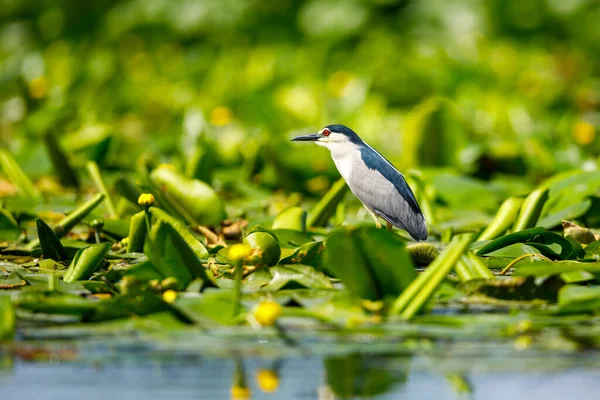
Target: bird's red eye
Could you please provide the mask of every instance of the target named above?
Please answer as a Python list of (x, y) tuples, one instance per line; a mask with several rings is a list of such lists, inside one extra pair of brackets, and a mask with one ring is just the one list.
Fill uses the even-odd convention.
[(324, 129), (322, 132), (323, 135), (325, 136), (329, 136), (331, 132), (329, 129)]

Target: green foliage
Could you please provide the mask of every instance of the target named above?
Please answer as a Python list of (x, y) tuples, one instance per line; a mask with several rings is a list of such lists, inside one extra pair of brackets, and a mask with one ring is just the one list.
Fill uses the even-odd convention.
[[(397, 337), (389, 351), (431, 350), (437, 340), (475, 343), (528, 338), (546, 348), (600, 348), (593, 326), (599, 310), (600, 265), (600, 147), (597, 2), (422, 1), (361, 1), (327, 0), (267, 2), (240, 0), (226, 2), (102, 1), (75, 7), (68, 1), (0, 1), (0, 339), (42, 337), (72, 338), (84, 332), (151, 334), (150, 341), (183, 329), (189, 346), (203, 329), (211, 343), (224, 337), (256, 336), (253, 309), (267, 297), (284, 309), (271, 330), (259, 327), (266, 340), (281, 339), (281, 345), (296, 346), (296, 335), (320, 333), (327, 341), (378, 340), (387, 335)], [(330, 123), (345, 123), (406, 174), (431, 231), (427, 242), (411, 243), (404, 231), (375, 229), (361, 204), (351, 193), (324, 149), (288, 143), (296, 131), (314, 131)], [(386, 359), (336, 355), (326, 358), (327, 383), (338, 397), (375, 396), (404, 381), (409, 365), (389, 365)], [(229, 249), (244, 242), (252, 247), (250, 256), (228, 260)], [(447, 376), (459, 392), (470, 386), (459, 374)], [(137, 202), (144, 192), (157, 198), (148, 209)], [(524, 317), (533, 320), (534, 328), (515, 328)], [(354, 342), (361, 353), (378, 347)], [(560, 229), (565, 220), (580, 231)]]
[(272, 229), (287, 229), (294, 230), (302, 232), (306, 232), (306, 220), (307, 214), (305, 210), (299, 207), (290, 207), (279, 214), (273, 222)]
[(34, 201), (40, 201), (40, 194), (29, 178), (21, 168), (11, 154), (7, 149), (0, 149), (0, 166), (7, 177), (16, 188), (20, 195), (26, 199)]
[(346, 356), (330, 357), (325, 360), (325, 366), (327, 373), (327, 382), (334, 393), (342, 398), (367, 397), (375, 396), (386, 392), (392, 386), (407, 380), (410, 364), (407, 362), (401, 365), (392, 365), (385, 359), (369, 359), (358, 354), (353, 354)]
[(76, 254), (63, 278), (65, 282), (74, 282), (78, 280), (85, 280), (90, 278), (94, 272), (104, 261), (104, 259), (111, 247), (110, 243), (102, 243), (100, 244), (96, 244), (81, 250)]
[(397, 296), (415, 279), (416, 275), (411, 257), (406, 250), (405, 245), (398, 237), (387, 232), (371, 227), (360, 227), (358, 228), (342, 228), (332, 233), (326, 242), (324, 255), (326, 268), (335, 276), (341, 279), (348, 288), (364, 299), (377, 300), (389, 296)]
[(205, 225), (216, 225), (222, 221), (225, 217), (223, 206), (216, 192), (207, 184), (196, 179), (188, 179), (169, 168), (164, 167), (155, 169), (150, 175), (153, 182), (168, 202), (178, 211), (185, 210), (185, 215), (189, 215), (194, 222)]
[(187, 244), (193, 251), (197, 258), (202, 259), (206, 258), (209, 254), (208, 251), (202, 243), (192, 235), (186, 226), (182, 222), (171, 216), (162, 210), (151, 206), (150, 212), (156, 220), (168, 224), (184, 239)]
[(10, 298), (4, 296), (0, 296), (0, 340), (11, 339), (14, 335), (15, 330), (16, 322), (15, 312), (11, 302)]
[(51, 228), (41, 219), (36, 219), (36, 226), (43, 257), (59, 261), (67, 259), (67, 254), (59, 239)]
[(196, 277), (200, 277), (204, 285), (209, 286), (212, 284), (212, 280), (202, 265), (197, 255), (175, 228), (171, 225), (159, 220), (152, 228), (144, 249), (150, 260), (159, 272), (166, 278), (171, 277), (176, 280), (178, 289), (183, 289)]
[(272, 278), (267, 285), (262, 288), (265, 290), (276, 291), (293, 282), (307, 288), (316, 289), (322, 289), (331, 288), (332, 284), (325, 274), (308, 265), (292, 264), (287, 265), (284, 264), (270, 267), (269, 271), (272, 276)]

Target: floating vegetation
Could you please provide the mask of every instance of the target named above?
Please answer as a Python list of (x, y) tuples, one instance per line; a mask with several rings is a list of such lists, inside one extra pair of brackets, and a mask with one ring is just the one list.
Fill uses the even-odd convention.
[[(247, 398), (257, 389), (269, 394), (286, 387), (280, 356), (321, 357), (323, 398), (379, 395), (407, 380), (413, 359), (437, 354), (432, 370), (454, 355), (563, 355), (572, 359), (600, 348), (600, 151), (599, 2), (543, 0), (509, 2), (364, 0), (256, 1), (98, 1), (91, 6), (65, 1), (0, 0), (0, 372), (16, 358), (76, 360), (80, 346), (111, 345), (111, 353), (138, 346), (167, 354), (225, 354), (232, 362), (231, 397)], [(346, 124), (402, 172), (417, 201), (409, 204), (412, 213), (425, 217), (429, 237), (417, 243), (402, 229), (378, 229), (322, 147), (293, 145), (289, 139), (315, 132), (330, 124)], [(444, 384), (461, 394), (477, 390), (470, 377), (441, 367)], [(361, 157), (376, 180), (377, 153), (364, 152)], [(391, 193), (371, 186), (363, 198)], [(265, 363), (251, 365), (254, 354)]]

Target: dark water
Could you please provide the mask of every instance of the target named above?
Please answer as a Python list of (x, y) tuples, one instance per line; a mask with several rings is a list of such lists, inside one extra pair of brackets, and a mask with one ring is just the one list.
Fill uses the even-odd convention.
[[(426, 354), (398, 354), (394, 356), (371, 353), (368, 344), (348, 354), (335, 348), (325, 354), (300, 354), (291, 352), (279, 358), (269, 354), (269, 344), (262, 344), (260, 351), (219, 348), (192, 350), (151, 349), (141, 346), (106, 347), (100, 344), (68, 345), (57, 343), (43, 346), (23, 344), (0, 350), (0, 399), (231, 399), (230, 389), (235, 375), (244, 376), (254, 399), (330, 399), (347, 397), (381, 399), (545, 399), (577, 399), (596, 398), (600, 392), (600, 360), (596, 353), (553, 353), (530, 351), (520, 352), (496, 346), (450, 348)], [(274, 392), (264, 393), (258, 385), (257, 376), (260, 370), (271, 371), (278, 376), (278, 387)], [(470, 393), (462, 391), (451, 382), (461, 382), (463, 389), (470, 386)]]

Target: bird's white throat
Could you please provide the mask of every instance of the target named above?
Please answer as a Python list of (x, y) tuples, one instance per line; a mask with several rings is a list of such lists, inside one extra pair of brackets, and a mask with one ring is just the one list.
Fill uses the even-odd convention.
[(357, 157), (361, 158), (359, 146), (349, 141), (345, 142), (316, 142), (317, 144), (328, 148), (329, 149), (333, 160), (340, 174), (346, 182), (348, 182), (352, 173)]

